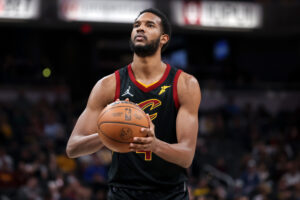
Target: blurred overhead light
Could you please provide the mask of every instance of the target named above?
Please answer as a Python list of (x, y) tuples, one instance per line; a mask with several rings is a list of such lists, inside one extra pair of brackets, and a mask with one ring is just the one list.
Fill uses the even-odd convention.
[(34, 19), (38, 17), (40, 10), (40, 0), (0, 0), (0, 19)]
[(219, 61), (221, 61), (227, 58), (230, 52), (229, 44), (228, 44), (227, 40), (221, 40), (217, 41), (214, 45), (214, 58)]
[(117, 0), (111, 1), (113, 0), (59, 0), (59, 14), (61, 18), (67, 21), (82, 21), (101, 22), (124, 23), (132, 23), (137, 16), (139, 12), (147, 8), (155, 6), (154, 5), (153, 1), (149, 0), (138, 1), (136, 0)]
[(92, 29), (91, 25), (87, 24), (83, 24), (82, 26), (81, 24), (80, 30), (82, 34), (87, 34), (91, 33)]
[(185, 26), (189, 26), (213, 28), (239, 28), (241, 29), (256, 28), (260, 27), (262, 19), (262, 9), (260, 5), (256, 3), (245, 2), (223, 1), (189, 1), (177, 0), (172, 2), (172, 15), (174, 20), (177, 24)]
[(49, 68), (44, 68), (42, 72), (43, 77), (46, 78), (50, 77), (51, 75), (51, 69)]

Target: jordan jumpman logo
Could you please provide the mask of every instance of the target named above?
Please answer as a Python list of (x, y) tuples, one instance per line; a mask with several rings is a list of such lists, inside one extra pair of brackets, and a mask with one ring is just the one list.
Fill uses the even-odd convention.
[(132, 98), (134, 95), (130, 93), (130, 90), (131, 86), (127, 87), (129, 88), (120, 96), (130, 95)]

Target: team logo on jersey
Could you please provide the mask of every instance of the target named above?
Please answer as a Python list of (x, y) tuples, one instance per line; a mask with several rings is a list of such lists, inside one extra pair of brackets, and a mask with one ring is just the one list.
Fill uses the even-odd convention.
[(145, 162), (146, 161), (151, 161), (152, 159), (152, 151), (138, 151), (135, 153), (140, 153), (138, 154), (143, 153), (144, 155)]
[[(158, 107), (162, 105), (162, 102), (160, 100), (156, 99), (149, 99), (139, 103), (138, 105), (145, 111), (145, 109), (149, 108), (149, 111), (151, 111)], [(150, 151), (137, 151), (136, 153), (140, 154), (144, 154), (144, 157), (145, 161), (151, 161), (152, 159), (152, 152)], [(156, 113), (154, 113), (149, 115), (150, 119), (153, 120), (157, 117), (158, 114)]]
[(161, 86), (161, 91), (160, 89), (159, 95), (163, 94), (166, 90), (168, 88), (172, 86)]
[[(149, 99), (147, 100), (146, 100), (138, 104), (144, 111), (149, 107), (150, 107), (149, 110), (150, 111), (151, 111), (160, 106), (163, 103), (160, 100), (156, 99)], [(153, 120), (157, 117), (157, 113), (152, 113), (154, 114), (150, 114), (149, 116), (151, 120)]]
[(134, 95), (130, 93), (131, 86), (128, 86), (127, 90), (120, 96), (124, 96), (128, 95), (132, 97), (134, 96)]

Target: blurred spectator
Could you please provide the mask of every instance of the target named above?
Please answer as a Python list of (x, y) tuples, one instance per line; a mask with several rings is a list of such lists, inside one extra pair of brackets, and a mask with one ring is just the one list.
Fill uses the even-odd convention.
[(17, 199), (22, 200), (42, 200), (42, 194), (43, 190), (42, 189), (39, 185), (38, 179), (34, 177), (30, 177), (24, 186), (20, 188), (17, 195)]
[(18, 186), (18, 183), (14, 169), (14, 167), (13, 158), (9, 155), (7, 153), (5, 149), (1, 147), (0, 148), (0, 193), (4, 192), (5, 190), (12, 189)]
[(216, 169), (217, 169), (222, 172), (227, 173), (227, 166), (226, 162), (224, 158), (221, 157), (217, 159), (216, 164), (215, 163)]
[(245, 195), (249, 195), (256, 187), (259, 183), (260, 182), (258, 172), (257, 173), (256, 161), (251, 159), (251, 160), (248, 161), (246, 170), (243, 172), (240, 178), (242, 181), (243, 187), (243, 191)]
[[(300, 158), (299, 147), (299, 127), (297, 119), (300, 118), (298, 111), (282, 112), (272, 115), (261, 105), (256, 111), (249, 102), (242, 110), (233, 100), (222, 107), (200, 113), (199, 118), (200, 124), (195, 156), (192, 166), (189, 170), (190, 182), (191, 200), (298, 200), (300, 195), (299, 190), (299, 162)], [(65, 153), (65, 147), (68, 133), (73, 125), (78, 108), (81, 104), (71, 107), (69, 102), (58, 100), (49, 103), (44, 97), (34, 102), (29, 101), (25, 93), (20, 92), (16, 101), (12, 102), (1, 102), (0, 107), (0, 192), (3, 197), (10, 199), (47, 199), (56, 200), (93, 199), (102, 200), (106, 199), (108, 169), (111, 162), (111, 151), (103, 149), (92, 155), (84, 156), (77, 159), (68, 159)], [(214, 174), (205, 170), (206, 164), (215, 169), (218, 173)], [(232, 184), (228, 178), (233, 180)]]
[(9, 122), (7, 118), (7, 116), (0, 112), (0, 140), (3, 141), (7, 141), (11, 139), (12, 139), (13, 135), (13, 130), (10, 123)]
[(54, 112), (49, 110), (48, 113), (45, 118), (44, 132), (47, 137), (51, 139), (54, 139), (60, 136), (66, 134), (64, 133), (64, 129), (62, 125), (63, 124), (60, 124), (55, 113)]
[(11, 156), (7, 154), (6, 150), (2, 147), (0, 147), (0, 170), (12, 170), (13, 168), (13, 160)]
[(75, 199), (86, 200), (90, 200), (92, 196), (92, 192), (90, 188), (85, 187), (79, 182), (77, 178), (71, 175), (67, 177), (67, 185), (61, 189), (61, 194), (62, 194), (60, 199), (63, 200), (71, 200)]
[(282, 177), (282, 181), (284, 181), (287, 188), (288, 187), (293, 187), (300, 183), (300, 176), (299, 165), (297, 168), (297, 164), (296, 161), (290, 161), (286, 163), (286, 172)]
[(75, 159), (71, 159), (67, 157), (66, 153), (62, 153), (62, 152), (56, 155), (56, 161), (58, 169), (59, 169), (63, 172), (66, 173), (71, 173), (75, 171), (76, 167), (77, 166), (75, 161), (73, 160)]

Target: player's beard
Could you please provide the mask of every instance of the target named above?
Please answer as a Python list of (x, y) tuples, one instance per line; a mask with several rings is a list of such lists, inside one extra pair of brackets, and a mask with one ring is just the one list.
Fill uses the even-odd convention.
[(157, 37), (159, 38), (150, 42), (150, 43), (143, 46), (141, 45), (135, 45), (132, 40), (131, 38), (130, 41), (129, 40), (131, 50), (137, 55), (141, 57), (145, 57), (154, 55), (158, 49), (160, 42), (160, 37)]

